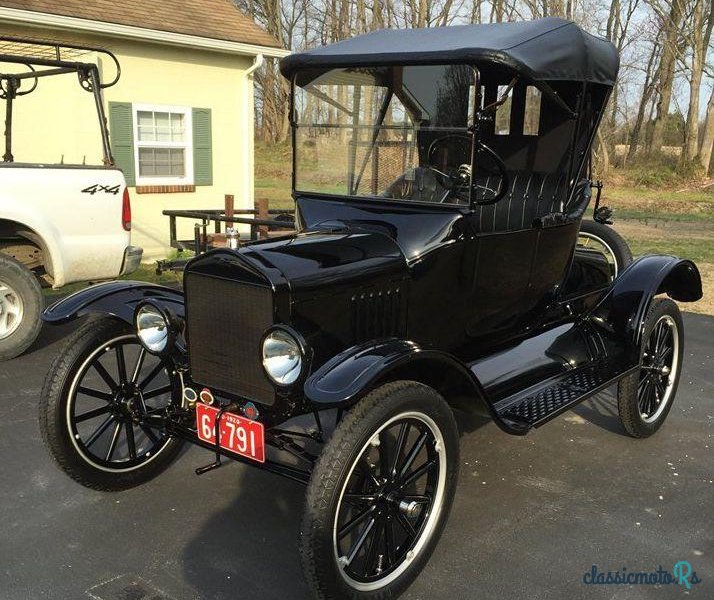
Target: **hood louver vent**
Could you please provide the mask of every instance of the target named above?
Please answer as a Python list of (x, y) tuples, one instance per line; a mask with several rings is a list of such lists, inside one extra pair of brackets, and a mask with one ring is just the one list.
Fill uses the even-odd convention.
[(352, 330), (355, 343), (377, 338), (403, 335), (403, 326), (404, 316), (402, 291), (400, 287), (394, 287), (355, 294), (351, 297), (352, 307)]

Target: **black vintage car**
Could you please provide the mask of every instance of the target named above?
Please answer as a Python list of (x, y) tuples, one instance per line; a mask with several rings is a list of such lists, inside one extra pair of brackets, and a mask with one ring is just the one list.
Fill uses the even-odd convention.
[(671, 256), (647, 255), (614, 276), (604, 253), (575, 244), (593, 191), (588, 169), (592, 141), (618, 72), (618, 55), (611, 43), (587, 34), (571, 22), (552, 18), (531, 22), (376, 32), (283, 59), (281, 70), (292, 84), (293, 192), (298, 233), (198, 255), (185, 268), (184, 293), (135, 281), (96, 285), (56, 303), (45, 312), (46, 322), (62, 322), (89, 314), (52, 365), (42, 396), (40, 419), (45, 442), (60, 467), (83, 485), (103, 491), (140, 485), (167, 468), (186, 440), (214, 452), (216, 458), (198, 473), (219, 466), (225, 456), (308, 485), (299, 546), (307, 579), (317, 598), (392, 598), (402, 592), (424, 567), (448, 518), (459, 469), (458, 415), (471, 410), (490, 416), (506, 434), (523, 435), (614, 383), (624, 430), (636, 438), (657, 432), (672, 407), (683, 360), (683, 324), (675, 301), (695, 301), (701, 297), (701, 279), (694, 263)]

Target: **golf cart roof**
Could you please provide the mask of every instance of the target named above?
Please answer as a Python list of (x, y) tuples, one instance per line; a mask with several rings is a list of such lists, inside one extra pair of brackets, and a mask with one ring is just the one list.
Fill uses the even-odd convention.
[(321, 69), (370, 66), (436, 64), (487, 64), (505, 66), (533, 81), (580, 81), (614, 86), (619, 67), (619, 57), (616, 48), (608, 41), (585, 32), (573, 22), (559, 18), (551, 17), (533, 21), (397, 30), (380, 30), (283, 58), (280, 64), (281, 73), (290, 80), (295, 72), (306, 69)]

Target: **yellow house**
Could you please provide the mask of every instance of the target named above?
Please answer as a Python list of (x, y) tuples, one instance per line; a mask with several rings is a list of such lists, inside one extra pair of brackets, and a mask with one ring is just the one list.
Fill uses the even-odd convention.
[[(114, 158), (125, 174), (132, 198), (132, 243), (143, 247), (145, 261), (166, 256), (169, 240), (168, 219), (161, 214), (164, 209), (222, 208), (224, 194), (234, 194), (237, 208), (253, 208), (253, 72), (266, 57), (281, 57), (287, 54), (273, 38), (227, 0), (165, 0), (149, 2), (138, 0), (0, 0), (0, 35), (71, 42), (106, 48), (116, 55), (122, 68), (119, 83), (103, 91)], [(76, 164), (101, 164), (101, 142), (92, 95), (81, 90), (75, 76), (44, 78), (40, 89), (15, 103), (13, 121), (13, 151), (18, 161)], [(113, 63), (96, 55), (103, 81), (111, 80), (116, 72)], [(179, 237), (192, 238), (191, 223), (185, 223)]]

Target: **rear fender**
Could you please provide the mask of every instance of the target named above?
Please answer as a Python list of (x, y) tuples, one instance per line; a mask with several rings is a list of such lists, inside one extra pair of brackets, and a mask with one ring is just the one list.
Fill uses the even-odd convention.
[(135, 281), (113, 281), (94, 285), (79, 291), (58, 301), (46, 309), (43, 314), (43, 320), (48, 323), (58, 324), (67, 322), (87, 314), (104, 314), (118, 318), (133, 325), (135, 307), (144, 300), (150, 300), (169, 309), (178, 317), (184, 317), (184, 300), (183, 293), (165, 286)]
[(474, 374), (456, 358), (448, 353), (425, 349), (413, 342), (395, 338), (391, 338), (352, 347), (334, 357), (309, 376), (304, 385), (305, 397), (323, 407), (349, 407), (381, 384), (391, 380), (402, 379), (415, 380), (435, 388), (453, 405), (455, 400), (453, 392), (458, 391), (460, 396), (465, 396), (469, 404), (468, 408), (495, 417), (482, 386)]
[(692, 261), (664, 255), (647, 255), (635, 261), (619, 275), (606, 295), (590, 313), (590, 319), (596, 326), (633, 344), (637, 349), (640, 345), (644, 321), (653, 298), (657, 295), (665, 293), (675, 300), (683, 302), (692, 302), (702, 298), (702, 286), (700, 273)]

